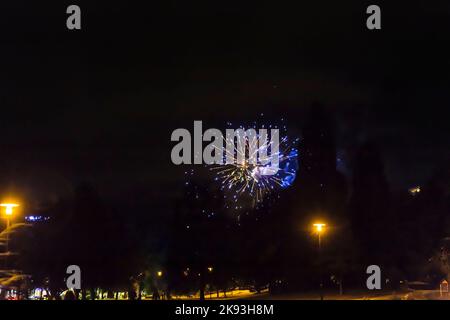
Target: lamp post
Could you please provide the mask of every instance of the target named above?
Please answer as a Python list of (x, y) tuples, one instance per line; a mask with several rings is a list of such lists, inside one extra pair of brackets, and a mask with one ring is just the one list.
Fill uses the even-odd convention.
[(11, 220), (13, 214), (13, 210), (14, 208), (19, 206), (18, 204), (12, 203), (2, 203), (1, 202), (0, 207), (5, 207), (6, 227), (6, 232), (5, 251), (5, 269), (7, 266), (7, 260), (9, 249), (9, 231)]
[(320, 299), (322, 300), (324, 299), (323, 290), (322, 266), (321, 247), (321, 238), (322, 234), (324, 231), (326, 224), (322, 223), (315, 223), (313, 224), (314, 230), (317, 234), (318, 238), (318, 250), (319, 270), (320, 290)]

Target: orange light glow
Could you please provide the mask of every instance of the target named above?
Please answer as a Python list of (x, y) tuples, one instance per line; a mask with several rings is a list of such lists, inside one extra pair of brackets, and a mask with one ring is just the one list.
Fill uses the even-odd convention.
[(322, 233), (324, 231), (326, 224), (322, 223), (314, 223), (313, 226), (314, 227), (316, 232), (318, 233)]
[(1, 204), (0, 205), (1, 207), (5, 207), (6, 208), (5, 211), (6, 215), (10, 216), (11, 215), (13, 214), (13, 208), (20, 206), (18, 204), (10, 203), (3, 203)]

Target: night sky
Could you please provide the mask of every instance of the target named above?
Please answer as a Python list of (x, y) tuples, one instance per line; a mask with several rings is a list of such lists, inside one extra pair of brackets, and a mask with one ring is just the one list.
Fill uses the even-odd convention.
[[(1, 2), (0, 7), (0, 124), (0, 192), (17, 194), (28, 202), (30, 208), (70, 193), (77, 183), (89, 180), (104, 198), (131, 202), (137, 193), (157, 208), (167, 206), (183, 184), (183, 170), (170, 162), (170, 133), (182, 126), (192, 131), (193, 120), (203, 120), (204, 127), (211, 127), (229, 120), (249, 120), (264, 112), (274, 117), (287, 117), (290, 126), (300, 127), (311, 104), (317, 101), (334, 111), (337, 123), (337, 143), (339, 154), (345, 162), (357, 146), (367, 139), (376, 140), (382, 149), (388, 179), (394, 190), (424, 183), (437, 167), (449, 162), (450, 70), (449, 56), (450, 6), (449, 1), (415, 1), (368, 2), (364, 1), (297, 1), (295, 6), (272, 1), (260, 1), (244, 5), (241, 1), (163, 1), (159, 4), (147, 3), (77, 1), (73, 2), (27, 1)], [(82, 11), (82, 31), (66, 30), (66, 7), (71, 4), (79, 4)], [(366, 7), (374, 3), (380, 5), (382, 12), (382, 30), (370, 31), (366, 28)]]

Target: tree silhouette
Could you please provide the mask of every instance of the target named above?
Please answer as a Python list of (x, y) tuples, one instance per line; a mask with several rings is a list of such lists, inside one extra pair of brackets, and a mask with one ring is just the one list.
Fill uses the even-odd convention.
[(33, 276), (36, 284), (48, 289), (51, 296), (58, 299), (61, 292), (67, 288), (64, 280), (66, 276), (66, 270), (69, 265), (77, 265), (81, 268), (82, 296), (84, 299), (89, 292), (92, 300), (96, 298), (96, 288), (104, 288), (110, 290), (119, 286), (120, 279), (128, 279), (126, 272), (127, 268), (121, 269), (124, 265), (127, 255), (121, 239), (126, 237), (120, 222), (104, 204), (93, 187), (88, 184), (81, 184), (75, 190), (72, 198), (62, 199), (45, 210), (43, 214), (49, 217), (48, 221), (34, 225), (28, 239), (27, 251), (24, 255), (23, 263)]

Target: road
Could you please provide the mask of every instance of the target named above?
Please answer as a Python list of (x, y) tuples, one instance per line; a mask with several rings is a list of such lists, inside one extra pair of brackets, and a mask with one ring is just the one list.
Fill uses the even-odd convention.
[[(450, 300), (450, 295), (442, 296), (441, 298), (439, 290), (412, 290), (407, 292), (358, 292), (341, 295), (337, 294), (325, 294), (325, 300)], [(260, 294), (254, 294), (243, 299), (278, 300), (319, 300), (320, 298), (317, 293), (312, 293), (308, 294), (282, 294), (278, 295)]]

